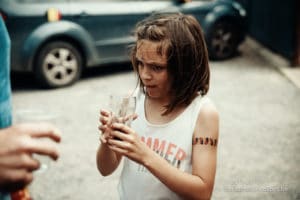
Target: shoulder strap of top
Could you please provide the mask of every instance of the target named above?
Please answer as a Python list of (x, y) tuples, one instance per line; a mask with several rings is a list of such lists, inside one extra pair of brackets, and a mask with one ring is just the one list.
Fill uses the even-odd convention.
[(196, 105), (194, 105), (193, 113), (192, 115), (194, 120), (193, 123), (193, 130), (195, 130), (196, 125), (200, 111), (204, 104), (208, 103), (210, 101), (208, 97), (206, 96), (202, 96), (200, 95), (194, 99), (192, 103)]
[(131, 95), (137, 98), (137, 99), (140, 98), (143, 93), (142, 89), (140, 88), (142, 87), (137, 86), (134, 90)]

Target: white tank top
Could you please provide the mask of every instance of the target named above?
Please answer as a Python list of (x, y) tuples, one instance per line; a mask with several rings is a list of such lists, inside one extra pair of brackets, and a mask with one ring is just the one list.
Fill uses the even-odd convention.
[[(131, 126), (139, 135), (142, 141), (144, 141), (149, 147), (155, 151), (172, 165), (185, 172), (191, 173), (192, 169), (191, 161), (192, 145), (192, 138), (201, 105), (208, 100), (208, 98), (199, 96), (195, 98), (192, 102), (181, 114), (171, 121), (165, 124), (159, 125), (151, 124), (146, 120), (144, 106), (145, 96), (141, 91), (137, 95), (137, 100), (136, 113), (138, 114), (138, 118), (134, 121), (133, 121)], [(148, 171), (144, 166), (139, 164), (124, 157), (124, 164), (118, 187), (119, 194), (121, 200), (174, 200), (181, 199), (178, 195), (169, 189), (157, 178)]]

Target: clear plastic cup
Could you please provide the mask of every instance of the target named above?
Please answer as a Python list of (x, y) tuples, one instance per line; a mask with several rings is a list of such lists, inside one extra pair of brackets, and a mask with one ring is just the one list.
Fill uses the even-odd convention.
[(109, 108), (111, 113), (113, 117), (113, 121), (117, 121), (125, 124), (129, 126), (130, 126), (135, 112), (136, 106), (136, 97), (128, 95), (110, 95), (109, 100)]
[[(22, 110), (18, 110), (16, 113), (14, 122), (18, 124), (23, 123), (40, 123), (45, 122), (53, 124), (55, 124), (56, 121), (58, 117), (58, 113), (51, 113), (44, 110), (38, 109), (26, 109)], [(32, 155), (35, 159), (39, 160), (40, 164), (40, 168), (34, 171), (35, 175), (36, 174), (44, 173), (50, 166), (51, 164), (51, 160), (52, 159), (47, 156), (36, 154)], [(39, 138), (39, 139), (42, 143), (47, 144), (48, 142), (54, 143), (48, 138)]]

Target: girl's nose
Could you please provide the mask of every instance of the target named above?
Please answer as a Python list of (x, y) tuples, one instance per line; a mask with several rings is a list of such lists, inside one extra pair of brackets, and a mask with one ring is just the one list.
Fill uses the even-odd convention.
[(140, 69), (140, 73), (141, 79), (148, 80), (152, 78), (151, 72), (148, 70), (148, 67), (142, 67), (144, 68)]

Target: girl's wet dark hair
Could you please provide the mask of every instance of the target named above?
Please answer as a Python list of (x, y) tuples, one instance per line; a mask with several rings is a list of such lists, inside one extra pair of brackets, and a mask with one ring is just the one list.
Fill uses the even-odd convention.
[[(171, 83), (171, 92), (170, 90), (171, 100), (170, 102), (166, 107), (164, 114), (169, 114), (176, 106), (186, 106), (190, 104), (199, 91), (203, 96), (208, 92), (209, 88), (210, 72), (208, 60), (208, 54), (202, 29), (199, 23), (193, 16), (180, 13), (171, 13), (167, 14), (154, 14), (138, 23), (135, 30), (135, 35), (137, 39), (131, 50), (131, 59), (134, 69), (138, 74), (138, 65), (136, 57), (137, 48), (137, 41), (146, 40), (162, 43), (156, 51), (161, 55), (166, 54), (167, 58), (167, 69), (172, 82)], [(139, 77), (139, 85), (143, 88), (145, 87)]]

